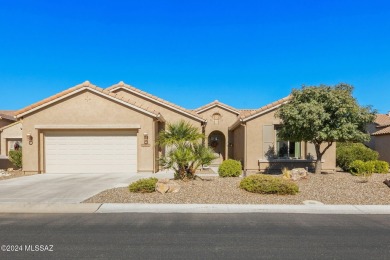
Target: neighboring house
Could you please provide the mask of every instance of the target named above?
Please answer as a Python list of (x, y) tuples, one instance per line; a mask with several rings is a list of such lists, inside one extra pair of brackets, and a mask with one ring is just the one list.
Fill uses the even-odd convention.
[(17, 123), (14, 115), (16, 111), (0, 111), (0, 169), (4, 169), (9, 168), (14, 166), (9, 162), (8, 158), (8, 154), (9, 150), (13, 150), (14, 148), (22, 145), (22, 138), (21, 140), (22, 135), (21, 130), (19, 125), (19, 133), (15, 134), (14, 127)]
[(368, 145), (371, 149), (376, 150), (379, 154), (379, 159), (386, 161), (390, 163), (390, 111), (389, 114), (377, 114), (374, 123), (370, 124), (367, 129), (371, 136), (370, 143), (369, 141)]
[[(137, 172), (157, 172), (160, 168), (157, 160), (166, 152), (156, 144), (157, 135), (167, 124), (183, 120), (187, 121), (206, 135), (205, 144), (211, 146), (219, 157), (216, 163), (228, 158), (240, 160), (245, 170), (256, 171), (284, 167), (310, 167), (313, 163), (314, 148), (311, 144), (277, 140), (276, 133), (281, 122), (273, 116), (275, 112), (288, 98), (283, 99), (256, 110), (247, 110), (237, 109), (216, 101), (194, 110), (189, 110), (154, 96), (121, 82), (106, 89), (99, 88), (88, 81), (25, 108), (17, 112), (16, 118), (22, 122), (23, 150), (23, 170), (42, 173), (65, 173), (69, 172), (84, 173)], [(323, 163), (323, 168), (329, 170), (335, 169), (335, 150), (333, 146), (326, 154)]]

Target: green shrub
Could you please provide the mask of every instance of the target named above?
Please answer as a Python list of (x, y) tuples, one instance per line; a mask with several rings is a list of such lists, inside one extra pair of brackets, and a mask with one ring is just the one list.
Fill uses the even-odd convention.
[(241, 188), (247, 191), (255, 193), (268, 194), (291, 195), (297, 194), (299, 191), (298, 185), (290, 181), (275, 177), (262, 174), (258, 174), (254, 175), (251, 175), (243, 179), (240, 183), (240, 188)]
[(22, 149), (18, 150), (9, 151), (9, 159), (12, 164), (19, 168), (22, 168)]
[(336, 164), (340, 167), (345, 171), (350, 171), (350, 165), (353, 161), (360, 160), (364, 162), (368, 161), (377, 160), (379, 156), (377, 152), (367, 147), (361, 143), (337, 143), (336, 154)]
[(141, 179), (135, 182), (130, 184), (129, 187), (130, 192), (143, 193), (150, 193), (155, 191), (155, 187), (158, 180), (157, 178), (151, 177), (152, 178), (147, 178)]
[(218, 173), (220, 177), (237, 177), (241, 175), (242, 171), (242, 166), (240, 161), (232, 160), (233, 159), (224, 160), (218, 169)]
[(375, 173), (383, 173), (385, 174), (389, 172), (389, 164), (385, 161), (381, 161), (377, 160), (376, 162), (375, 160)]
[(388, 173), (389, 169), (389, 164), (387, 163), (388, 162), (375, 160), (376, 161), (370, 161), (364, 162), (360, 160), (356, 160), (350, 164), (350, 168), (349, 171), (354, 175), (370, 175), (373, 173)]

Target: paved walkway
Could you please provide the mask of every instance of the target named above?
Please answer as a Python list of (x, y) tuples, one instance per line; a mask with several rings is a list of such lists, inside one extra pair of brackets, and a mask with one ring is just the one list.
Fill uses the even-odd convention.
[(156, 174), (150, 173), (131, 173), (125, 174), (121, 173), (101, 174), (41, 174), (5, 180), (0, 181), (0, 203), (79, 203), (96, 194), (107, 189), (118, 187), (126, 187), (132, 182), (142, 178), (152, 177), (163, 178), (169, 178), (174, 177), (170, 172)]

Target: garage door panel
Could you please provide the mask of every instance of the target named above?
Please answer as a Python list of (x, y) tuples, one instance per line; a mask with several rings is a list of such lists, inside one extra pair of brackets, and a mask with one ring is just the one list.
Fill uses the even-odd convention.
[(95, 133), (94, 132), (81, 134), (73, 133), (57, 135), (53, 134), (49, 134), (45, 135), (45, 156), (46, 172), (51, 173), (92, 173), (137, 172), (137, 140), (136, 133), (117, 133), (113, 134), (105, 133)]

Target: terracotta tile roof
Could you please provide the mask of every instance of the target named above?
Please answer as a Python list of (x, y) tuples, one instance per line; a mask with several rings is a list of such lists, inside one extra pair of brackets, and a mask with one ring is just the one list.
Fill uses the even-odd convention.
[(0, 110), (0, 119), (6, 119), (12, 121), (16, 121), (16, 118), (15, 120), (14, 116), (16, 112), (16, 110)]
[(193, 111), (197, 112), (206, 110), (214, 106), (218, 106), (224, 107), (231, 110), (235, 111), (235, 113), (240, 114), (239, 110), (238, 110), (235, 108), (225, 104), (217, 100), (214, 101), (198, 108), (193, 110)]
[(288, 96), (286, 97), (281, 99), (267, 105), (260, 108), (256, 110), (251, 111), (247, 111), (244, 116), (241, 117), (241, 119), (246, 119), (250, 117), (265, 111), (276, 106), (280, 105), (284, 103), (290, 99), (290, 96)]
[(281, 99), (262, 107), (256, 110), (243, 110), (243, 112), (235, 123), (229, 127), (229, 130), (233, 130), (239, 126), (242, 123), (249, 120), (257, 115), (261, 114), (261, 113), (273, 108), (286, 102), (289, 100), (290, 100), (291, 96), (287, 96), (287, 97)]
[(96, 86), (96, 85), (91, 84), (89, 81), (85, 81), (85, 82), (77, 85), (61, 92), (31, 105), (24, 108), (16, 112), (15, 115), (18, 116), (36, 108), (46, 104), (52, 101), (71, 93), (79, 89), (84, 88), (89, 88), (100, 92), (104, 94), (105, 95), (113, 97), (116, 99), (123, 101), (134, 106), (144, 110), (155, 115), (155, 116), (159, 116), (159, 113), (157, 111), (147, 108), (149, 107), (140, 106), (140, 104), (136, 104), (135, 102), (132, 102), (126, 98), (123, 97), (109, 91)]
[(385, 135), (390, 134), (390, 126), (388, 126), (384, 128), (380, 130), (379, 130), (372, 134), (373, 135), (375, 136), (380, 135)]
[(143, 96), (147, 98), (155, 101), (161, 104), (175, 108), (177, 110), (181, 111), (194, 117), (200, 120), (201, 121), (205, 121), (205, 119), (198, 114), (193, 111), (189, 110), (177, 105), (153, 95), (143, 91), (125, 83), (121, 80), (120, 82), (109, 87), (105, 89), (105, 90), (110, 92), (117, 88), (121, 87), (129, 90)]
[(386, 126), (390, 126), (390, 116), (386, 114), (378, 114), (377, 113), (376, 118), (374, 122), (380, 127)]
[(239, 109), (240, 115), (238, 115), (242, 118), (245, 117), (249, 115), (253, 112), (257, 110), (255, 109)]

